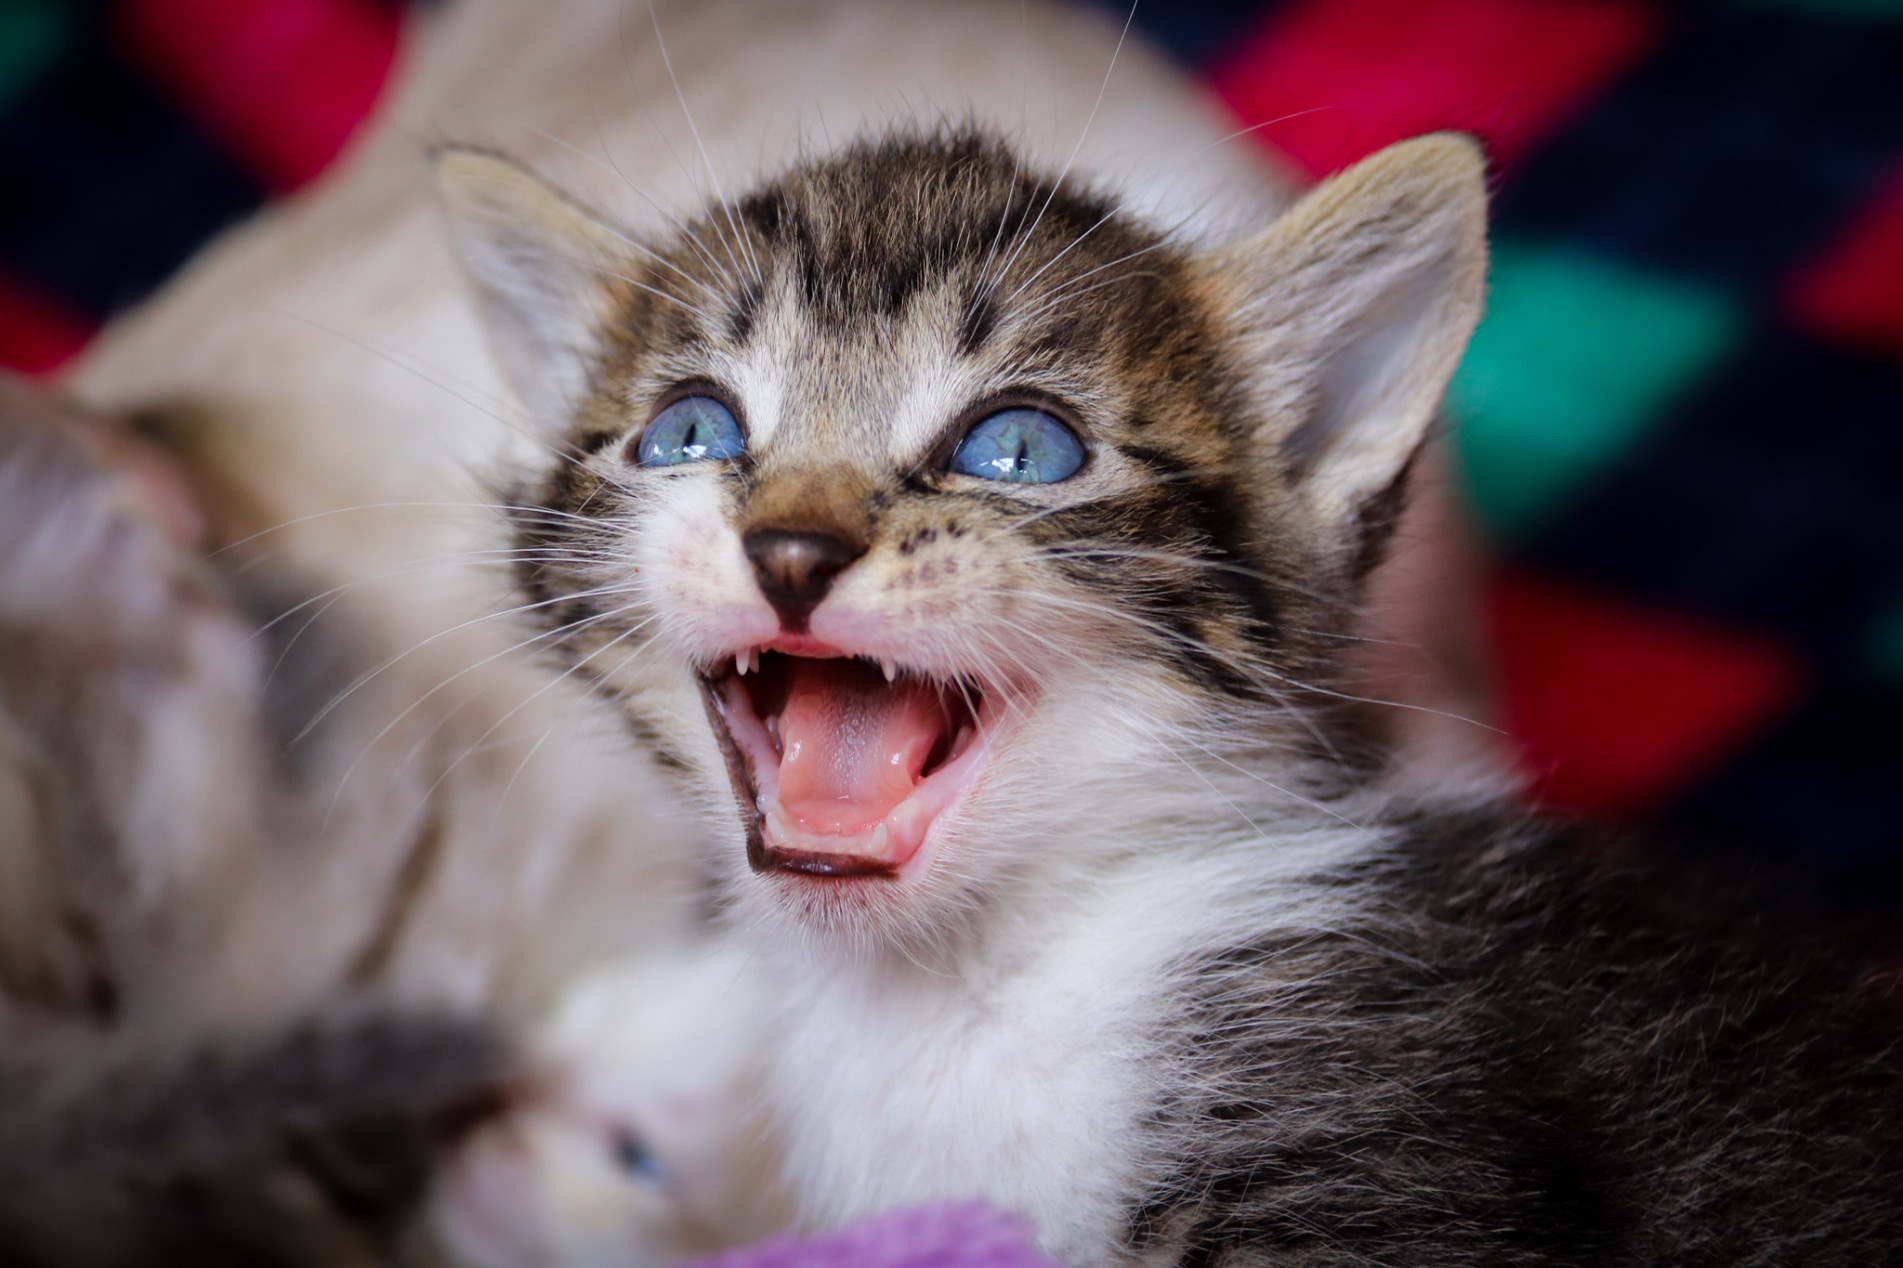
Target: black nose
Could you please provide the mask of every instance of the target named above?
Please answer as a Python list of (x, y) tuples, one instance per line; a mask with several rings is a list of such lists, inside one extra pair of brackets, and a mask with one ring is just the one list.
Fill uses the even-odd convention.
[(743, 547), (753, 566), (757, 584), (790, 633), (804, 633), (809, 613), (825, 598), (834, 579), (864, 553), (865, 548), (823, 533), (763, 529), (746, 535)]

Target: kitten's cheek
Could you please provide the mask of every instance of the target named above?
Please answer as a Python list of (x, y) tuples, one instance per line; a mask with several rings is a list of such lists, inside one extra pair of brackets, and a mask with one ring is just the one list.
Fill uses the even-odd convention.
[(644, 582), (644, 605), (650, 614), (665, 614), (656, 631), (669, 637), (689, 660), (724, 654), (769, 641), (779, 630), (776, 616), (748, 579), (740, 585), (715, 563), (696, 551), (684, 550), (671, 556), (662, 551), (635, 561)]
[(532, 1151), (507, 1124), (486, 1128), (461, 1145), (438, 1181), (434, 1213), (439, 1232), (458, 1262), (477, 1268), (511, 1268), (542, 1259), (546, 1253), (542, 1213), (534, 1208), (539, 1193)]

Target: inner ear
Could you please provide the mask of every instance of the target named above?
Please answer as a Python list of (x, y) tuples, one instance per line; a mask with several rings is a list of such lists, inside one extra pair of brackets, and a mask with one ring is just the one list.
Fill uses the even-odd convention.
[(1393, 284), (1339, 332), (1338, 338), (1321, 350), (1307, 415), (1281, 443), (1285, 461), (1295, 479), (1307, 479), (1330, 452), (1337, 463), (1349, 455), (1342, 448), (1360, 443), (1381, 444), (1384, 437), (1405, 440), (1410, 418), (1407, 369), (1417, 348), (1433, 334), (1424, 328), (1436, 311), (1438, 297), (1448, 281), (1431, 265)]
[(1328, 526), (1349, 535), (1369, 502), (1392, 488), (1423, 439), (1481, 311), (1485, 273), (1485, 168), (1479, 148), (1466, 137), (1441, 134), (1393, 145), (1320, 185), (1269, 227), (1215, 256), (1211, 283), (1228, 299), (1262, 425), (1257, 441)]
[(490, 346), (507, 380), (541, 429), (564, 429), (588, 385), (599, 353), (601, 327), (614, 310), (614, 283), (627, 271), (628, 242), (600, 219), (516, 164), (494, 155), (470, 149), (447, 148), (434, 155), (437, 186), (445, 204), (458, 257), (475, 288), (479, 311)]

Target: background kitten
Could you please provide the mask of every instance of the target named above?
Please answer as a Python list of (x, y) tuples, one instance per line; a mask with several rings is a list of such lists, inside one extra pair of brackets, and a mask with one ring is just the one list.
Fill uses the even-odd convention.
[(163, 455), (112, 425), (14, 381), (0, 381), (0, 810), (0, 866), (7, 874), (0, 923), (0, 979), (12, 1004), (101, 1017), (174, 1011), (211, 976), (236, 898), (251, 882), (264, 821), (269, 771), (258, 759), (260, 662), (252, 627), (196, 557), (202, 528), (194, 502)]
[(79, 1268), (234, 1262), (283, 1266), (419, 1262), (430, 1253), (421, 1215), (439, 1153), (500, 1103), (512, 1061), (491, 1027), (436, 1011), (273, 999), (266, 1008), (235, 997), (231, 965), (247, 951), (233, 925), (293, 817), (277, 811), (296, 783), (270, 762), (269, 689), (254, 626), (198, 556), (200, 524), (190, 493), (163, 456), (105, 420), (84, 416), (57, 398), (0, 381), (0, 876), (0, 1258), (10, 1265)]
[(766, 983), (746, 955), (716, 945), (606, 970), (580, 980), (533, 1041), (530, 1072), (502, 1115), (463, 1144), (438, 1189), (436, 1218), (457, 1258), (475, 1268), (600, 1268), (667, 1263), (777, 1231), (790, 1219), (775, 1173), (781, 1151), (772, 1141), (757, 1094), (769, 1001)]

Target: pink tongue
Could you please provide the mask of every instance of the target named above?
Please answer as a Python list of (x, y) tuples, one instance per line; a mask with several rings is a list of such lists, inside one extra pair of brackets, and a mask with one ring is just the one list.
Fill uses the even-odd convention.
[(851, 836), (872, 829), (912, 792), (948, 721), (934, 689), (906, 678), (890, 684), (872, 667), (853, 660), (792, 658), (789, 668), (789, 692), (778, 725), (783, 755), (777, 782), (781, 808), (810, 832)]

